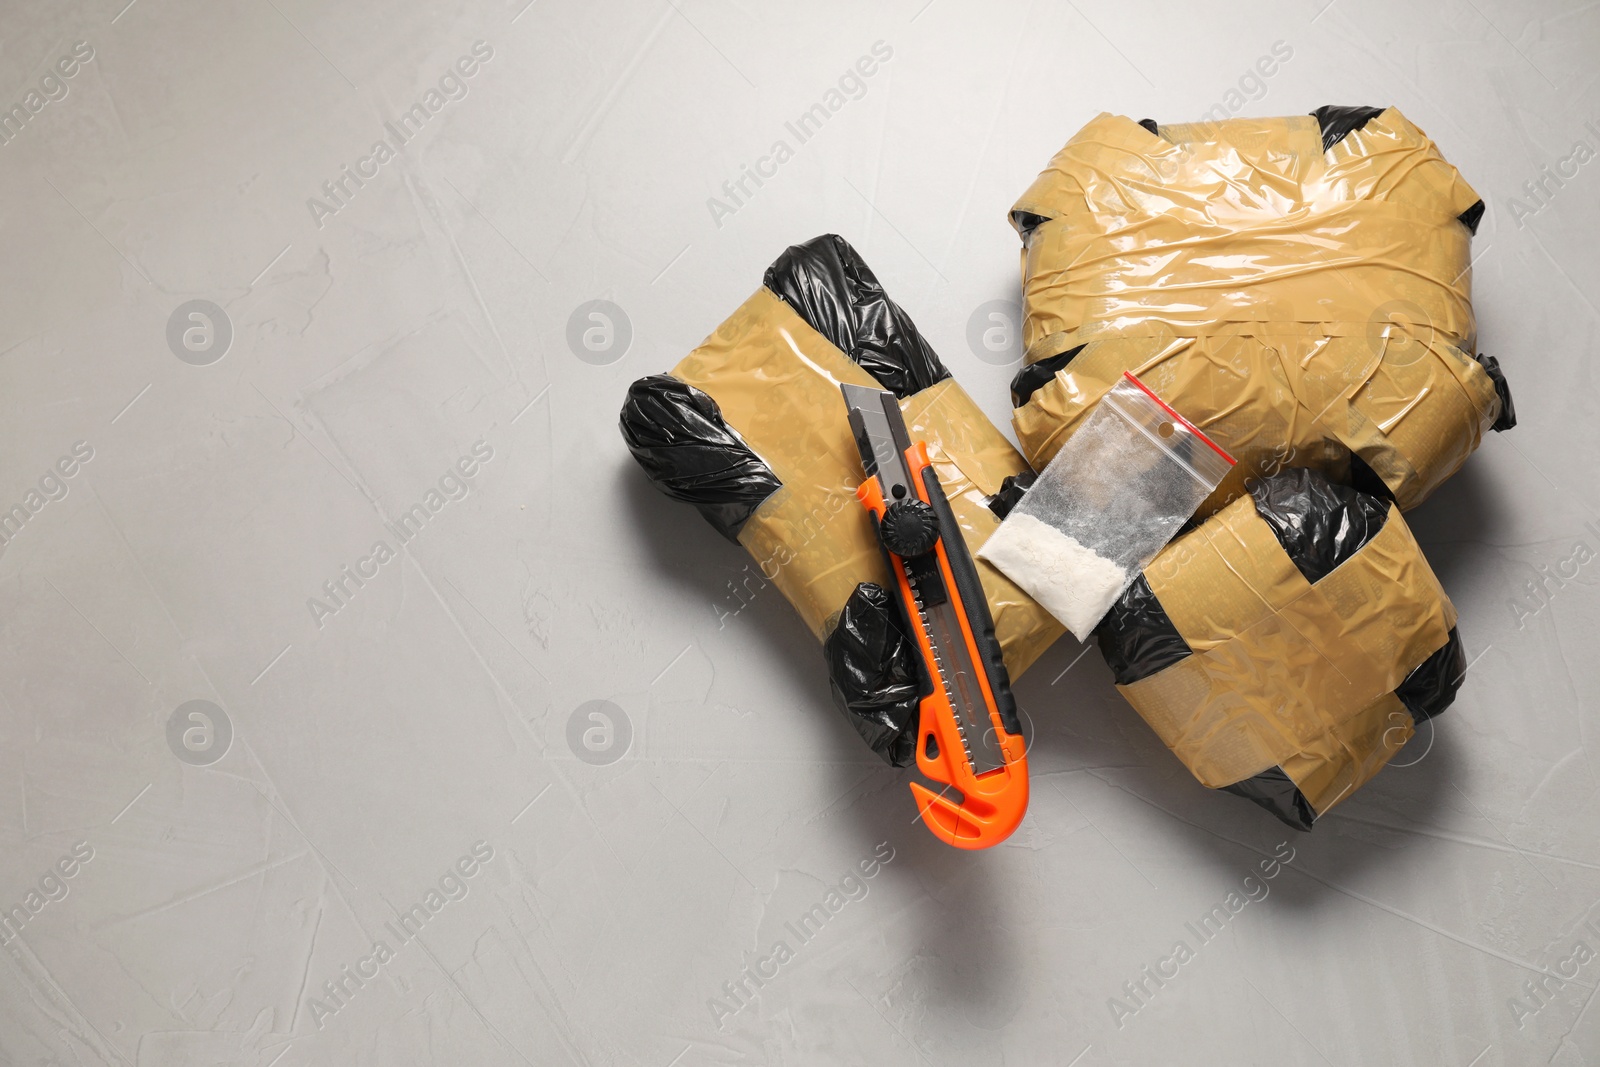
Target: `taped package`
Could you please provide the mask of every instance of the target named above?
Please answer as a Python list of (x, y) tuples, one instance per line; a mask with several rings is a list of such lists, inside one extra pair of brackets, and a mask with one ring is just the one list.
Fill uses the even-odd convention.
[(1246, 480), (1289, 466), (1306, 467), (1413, 507), (1458, 469), (1488, 429), (1507, 429), (1516, 421), (1508, 389), (1495, 358), (1478, 355), (1470, 292), (1470, 243), (1484, 204), (1428, 137), (1395, 109), (1328, 107), (1308, 116), (1165, 125), (1101, 113), (1066, 144), (1013, 207), (1010, 219), (1022, 237), (1025, 365), (1013, 383), (1014, 425), (1026, 458), (1041, 470), (1125, 371), (1131, 371), (1240, 461), (1199, 513), (1210, 514), (1243, 492)]
[(1202, 784), (1248, 798), (1302, 831), (1377, 773), (1413, 737), (1416, 726), (1449, 707), (1466, 668), (1454, 610), (1393, 503), (1334, 483), (1311, 469), (1289, 469), (1252, 483), (1248, 492), (1169, 544), (1115, 604), (1097, 632), (1100, 649), (1123, 695)]
[[(889, 390), (897, 396), (912, 439), (922, 439), (970, 549), (976, 551), (995, 530), (1019, 475), (1032, 476), (1023, 458), (953, 379), (909, 318), (886, 294), (854, 249), (840, 237), (827, 235), (789, 249), (767, 270), (763, 285), (699, 346), (668, 372), (633, 382), (620, 415), (625, 443), (655, 486), (670, 497), (694, 504), (717, 531), (745, 547), (766, 579), (777, 586), (823, 645), (833, 692), (847, 718), (874, 750), (896, 767), (914, 763), (921, 681), (914, 651), (904, 634), (887, 569), (866, 511), (854, 497), (863, 474), (839, 385), (846, 383)], [(1062, 632), (1060, 624), (993, 567), (979, 560), (977, 567), (1009, 675), (1016, 679)]]

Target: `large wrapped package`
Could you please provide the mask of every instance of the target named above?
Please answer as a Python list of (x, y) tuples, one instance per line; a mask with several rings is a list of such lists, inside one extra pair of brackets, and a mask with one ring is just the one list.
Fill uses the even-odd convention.
[[(894, 392), (913, 439), (922, 439), (971, 551), (993, 534), (1020, 475), (1032, 476), (1024, 460), (953, 379), (904, 311), (889, 298), (855, 250), (839, 236), (827, 235), (789, 249), (767, 270), (763, 285), (699, 346), (668, 372), (633, 382), (620, 415), (625, 443), (654, 485), (670, 497), (694, 504), (722, 535), (742, 545), (823, 644), (833, 692), (847, 718), (874, 750), (897, 767), (914, 763), (922, 680), (866, 510), (854, 498), (864, 474), (839, 386), (845, 382)], [(1006, 668), (1016, 678), (1063, 632), (1059, 624), (992, 566), (976, 562)]]
[(1243, 492), (1245, 481), (1287, 466), (1309, 467), (1395, 500), (1404, 510), (1423, 500), (1476, 449), (1485, 431), (1515, 424), (1509, 393), (1495, 358), (1478, 355), (1470, 292), (1470, 242), (1484, 203), (1423, 133), (1394, 109), (1329, 107), (1307, 116), (1160, 126), (1102, 113), (1070, 140), (1012, 208), (1011, 220), (1023, 238), (1025, 366), (1013, 382), (1014, 424), (1026, 458), (1041, 470), (1123, 372), (1130, 370), (1240, 461), (1200, 512), (1207, 515)]
[(1251, 483), (1248, 492), (1169, 544), (1124, 593), (1097, 630), (1098, 643), (1122, 694), (1201, 783), (1255, 800), (1290, 825), (1303, 830), (1373, 776), (1413, 735), (1415, 727), (1450, 705), (1466, 667), (1454, 610), (1393, 503), (1326, 480), (1310, 469), (1289, 469)]

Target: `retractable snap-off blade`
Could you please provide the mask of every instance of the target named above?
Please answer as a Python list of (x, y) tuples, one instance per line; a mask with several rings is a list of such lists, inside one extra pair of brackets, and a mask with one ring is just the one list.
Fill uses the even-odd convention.
[(909, 784), (923, 820), (939, 839), (962, 849), (987, 848), (1005, 839), (1024, 818), (1028, 797), (1026, 752), (1010, 684), (976, 567), (922, 441), (912, 442), (893, 393), (845, 383), (841, 386), (866, 477), (856, 494), (869, 513), (920, 662), (923, 679), (916, 751), (919, 771), (945, 788), (938, 794), (916, 782)]

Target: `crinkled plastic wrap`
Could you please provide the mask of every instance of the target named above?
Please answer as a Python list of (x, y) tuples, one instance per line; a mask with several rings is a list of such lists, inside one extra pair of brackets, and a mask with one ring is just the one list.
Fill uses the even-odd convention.
[(1313, 470), (1288, 469), (1251, 484), (1251, 491), (1169, 545), (1122, 596), (1096, 632), (1101, 650), (1122, 693), (1201, 783), (1251, 798), (1296, 828), (1305, 829), (1375, 774), (1413, 734), (1414, 725), (1447, 708), (1466, 669), (1454, 611), (1394, 504), (1330, 482)]
[(1240, 495), (1246, 481), (1289, 465), (1317, 468), (1338, 481), (1367, 479), (1406, 509), (1423, 500), (1465, 461), (1486, 432), (1515, 422), (1504, 377), (1493, 359), (1475, 356), (1476, 332), (1470, 300), (1470, 240), (1483, 203), (1427, 137), (1395, 109), (1327, 108), (1312, 116), (1149, 127), (1102, 113), (1069, 141), (1017, 202), (1010, 216), (1023, 237), (1025, 367), (1014, 382), (1015, 426), (1025, 455), (1041, 469), (1123, 371), (1133, 371), (1240, 461), (1202, 513)]
[(856, 587), (839, 614), (835, 627), (823, 645), (834, 698), (867, 744), (892, 766), (911, 766), (915, 761), (915, 746), (919, 729), (920, 699), (928, 692), (916, 667), (917, 660), (899, 608), (889, 592), (881, 585), (865, 581)]
[[(866, 511), (854, 497), (863, 473), (839, 386), (846, 382), (896, 392), (912, 438), (922, 438), (970, 549), (979, 548), (1001, 522), (990, 504), (1011, 479), (1032, 474), (1024, 461), (944, 368), (903, 310), (892, 302), (855, 251), (839, 237), (827, 235), (787, 250), (766, 274), (765, 284), (669, 373), (635, 381), (620, 417), (624, 439), (652, 482), (670, 497), (696, 504), (713, 526), (742, 544), (825, 645), (833, 689), (850, 721), (875, 751), (897, 766), (913, 760), (917, 702), (905, 685), (920, 677), (893, 600), (885, 592), (890, 580)], [(994, 568), (980, 562), (978, 570), (1009, 674), (1017, 678), (1063, 631), (1049, 615)]]
[(709, 395), (670, 375), (656, 375), (638, 380), (630, 391), (628, 416), (623, 423), (623, 432), (629, 447), (654, 484), (667, 496), (696, 505), (709, 523), (729, 540), (737, 541), (739, 531), (758, 506), (781, 487), (776, 475), (722, 419), (721, 411)]

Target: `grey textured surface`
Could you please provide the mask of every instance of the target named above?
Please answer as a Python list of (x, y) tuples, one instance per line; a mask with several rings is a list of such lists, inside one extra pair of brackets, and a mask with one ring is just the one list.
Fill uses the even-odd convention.
[[(1600, 846), (1595, 731), (1600, 523), (1595, 382), (1600, 12), (1551, 2), (1140, 5), (907, 3), (756, 6), (697, 0), (631, 4), (126, 0), (46, 5), (7, 0), (0, 23), (0, 104), (29, 114), (0, 150), (0, 507), (30, 511), (0, 560), (0, 905), (27, 913), (0, 952), (0, 1062), (7, 1065), (788, 1064), (1576, 1064), (1600, 1060)], [(1301, 114), (1323, 103), (1398, 104), (1488, 200), (1473, 281), (1482, 345), (1511, 376), (1521, 420), (1411, 519), (1458, 608), (1473, 667), (1417, 763), (1388, 769), (1310, 835), (1292, 836), (1246, 802), (1200, 789), (1118, 697), (1098, 656), (1064, 639), (1018, 685), (1034, 734), (1032, 811), (1012, 841), (984, 855), (958, 854), (915, 825), (903, 775), (880, 766), (831, 707), (815, 643), (772, 587), (738, 597), (747, 557), (644, 483), (614, 427), (626, 382), (672, 365), (744, 298), (785, 245), (830, 230), (854, 242), (984, 408), (1004, 425), (1009, 367), (966, 340), (974, 311), (1017, 296), (1017, 250), (1004, 211), (1064, 140), (1099, 109), (1181, 122), (1219, 103), (1243, 115)], [(880, 40), (893, 53), (804, 145), (785, 128)], [(1271, 855), (1294, 857), (1208, 942), (1186, 932)], [(794, 153), (730, 213), (706, 203), (782, 138)], [(370, 155), (418, 102), (426, 119), (391, 160)], [(838, 886), (838, 912), (804, 941), (788, 928)], [(1143, 977), (1182, 939), (1194, 952), (1160, 988)], [(322, 190), (349, 166), (370, 175), (334, 201)], [(1154, 993), (1132, 1015), (1111, 1008), (1139, 980)], [(1280, 40), (1293, 54), (1263, 79), (1252, 68)], [(428, 517), (402, 541), (394, 526), (418, 503)], [(421, 933), (394, 932), (420, 903)]]

